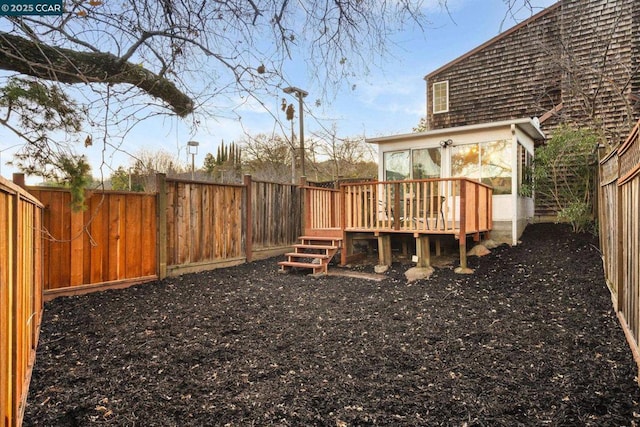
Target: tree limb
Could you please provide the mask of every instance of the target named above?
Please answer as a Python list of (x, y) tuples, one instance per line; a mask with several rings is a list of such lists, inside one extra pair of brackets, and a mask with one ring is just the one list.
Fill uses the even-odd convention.
[(85, 83), (128, 84), (138, 87), (152, 96), (160, 99), (167, 103), (175, 113), (182, 117), (194, 112), (194, 104), (191, 98), (177, 88), (174, 83), (153, 73), (142, 66), (123, 61), (113, 54), (100, 52), (80, 52), (69, 49), (57, 48), (0, 31), (0, 69), (12, 71), (38, 78), (70, 84)]

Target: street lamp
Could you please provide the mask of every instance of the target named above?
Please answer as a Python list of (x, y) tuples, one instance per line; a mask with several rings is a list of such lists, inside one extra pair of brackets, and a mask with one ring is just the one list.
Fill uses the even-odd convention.
[(188, 149), (188, 153), (191, 154), (192, 158), (192, 180), (194, 180), (195, 162), (195, 155), (197, 155), (198, 151), (199, 142), (195, 141), (192, 140), (187, 142)]
[(290, 87), (283, 88), (284, 93), (290, 94), (294, 94), (298, 98), (299, 102), (299, 111), (300, 133), (299, 140), (300, 138), (301, 175), (306, 177), (305, 170), (305, 158), (304, 139), (303, 104), (303, 98), (307, 96), (308, 92), (296, 87)]

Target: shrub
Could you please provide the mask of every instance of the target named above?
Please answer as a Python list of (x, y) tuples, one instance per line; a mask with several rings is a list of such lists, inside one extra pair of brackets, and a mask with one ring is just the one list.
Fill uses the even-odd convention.
[(581, 232), (590, 229), (594, 220), (592, 198), (595, 174), (596, 148), (603, 138), (591, 129), (576, 128), (568, 125), (561, 125), (554, 133), (552, 138), (543, 146), (537, 149), (533, 165), (534, 190), (537, 198), (542, 198), (552, 201), (556, 209), (558, 221), (570, 223), (574, 232)]

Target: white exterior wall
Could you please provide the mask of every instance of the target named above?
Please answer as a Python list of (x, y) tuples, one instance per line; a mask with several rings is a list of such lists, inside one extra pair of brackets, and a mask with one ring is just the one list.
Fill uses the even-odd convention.
[[(544, 138), (534, 121), (520, 121), (504, 122), (492, 124), (469, 126), (388, 137), (373, 139), (369, 141), (378, 145), (378, 176), (380, 181), (384, 181), (384, 152), (440, 147), (440, 142), (449, 139), (453, 141), (452, 146), (464, 145), (502, 140), (511, 141), (512, 149), (511, 169), (512, 173), (512, 195), (493, 195), (493, 212), (494, 230), (500, 234), (497, 238), (515, 245), (526, 226), (534, 216), (534, 202), (533, 198), (518, 195), (518, 169), (520, 165), (518, 154), (518, 143), (533, 155), (534, 151), (534, 141), (530, 134), (534, 128), (538, 133), (537, 138)], [(441, 148), (442, 155), (441, 178), (451, 178), (450, 159), (450, 148)], [(526, 124), (528, 132), (523, 128)]]

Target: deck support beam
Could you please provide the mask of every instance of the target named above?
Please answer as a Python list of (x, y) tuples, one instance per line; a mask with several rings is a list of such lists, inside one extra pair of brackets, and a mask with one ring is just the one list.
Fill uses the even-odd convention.
[(379, 261), (379, 265), (384, 265), (391, 266), (392, 262), (391, 235), (387, 234), (378, 235), (378, 247)]
[(418, 262), (417, 266), (421, 268), (431, 267), (430, 254), (430, 240), (429, 235), (422, 234), (416, 237), (416, 251), (418, 255)]

